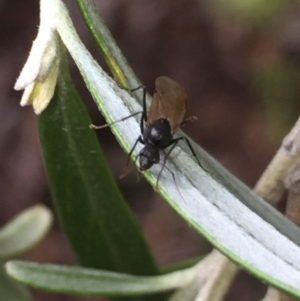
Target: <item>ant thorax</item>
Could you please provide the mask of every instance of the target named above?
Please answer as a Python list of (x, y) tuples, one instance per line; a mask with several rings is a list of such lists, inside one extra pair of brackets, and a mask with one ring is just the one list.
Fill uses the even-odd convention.
[(144, 130), (143, 137), (145, 144), (150, 144), (159, 149), (161, 149), (168, 145), (172, 139), (171, 129), (169, 121), (166, 119), (162, 118), (156, 120), (149, 126)]

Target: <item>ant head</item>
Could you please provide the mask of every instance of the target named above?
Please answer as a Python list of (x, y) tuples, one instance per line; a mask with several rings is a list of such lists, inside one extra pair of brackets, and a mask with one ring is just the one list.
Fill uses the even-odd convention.
[(157, 164), (159, 161), (159, 151), (156, 149), (151, 145), (147, 145), (140, 151), (139, 156), (140, 170), (143, 171), (144, 171), (152, 167), (153, 164)]

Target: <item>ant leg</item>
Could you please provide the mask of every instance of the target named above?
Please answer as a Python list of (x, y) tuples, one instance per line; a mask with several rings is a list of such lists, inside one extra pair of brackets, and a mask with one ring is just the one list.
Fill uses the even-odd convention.
[(140, 127), (141, 135), (143, 135), (144, 131), (144, 123), (145, 117), (145, 113), (143, 110), (142, 115), (140, 122)]
[(146, 89), (143, 85), (143, 110), (142, 117), (140, 121), (140, 127), (142, 136), (144, 132), (144, 121), (146, 124), (147, 120), (147, 116), (146, 99)]
[(145, 115), (144, 118), (145, 122), (147, 122), (147, 116), (146, 111), (147, 113), (146, 104), (146, 86), (142, 85), (140, 86), (139, 86), (135, 88), (130, 90), (132, 92), (136, 91), (140, 89), (144, 90), (143, 91), (143, 111)]
[[(175, 177), (174, 173), (166, 166), (163, 167), (168, 170), (172, 177), (174, 182), (179, 195), (180, 195), (182, 199), (186, 204), (186, 201), (183, 196), (180, 190)], [(157, 181), (156, 185), (154, 189), (156, 190), (154, 191), (159, 191), (158, 188), (158, 181)]]
[(146, 100), (146, 87), (143, 87), (143, 107), (144, 117), (144, 121), (147, 122), (147, 115)]
[(143, 90), (143, 111), (136, 112), (125, 117), (115, 121), (111, 123), (106, 124), (101, 126), (97, 126), (93, 124), (92, 124), (88, 127), (96, 129), (100, 129), (104, 128), (109, 127), (114, 124), (119, 122), (124, 121), (139, 114), (142, 114), (141, 123), (140, 122), (141, 133), (145, 132), (144, 131), (144, 126), (143, 121), (147, 122), (146, 102), (146, 87), (142, 85), (138, 87), (131, 90), (129, 91), (133, 92), (137, 90), (142, 88)]
[[(118, 177), (121, 179), (125, 177), (126, 175), (132, 171), (132, 168), (129, 169), (128, 166), (129, 162), (127, 159), (127, 163), (126, 165), (123, 169), (123, 171), (121, 175)], [(136, 165), (136, 162), (139, 157), (139, 156), (138, 154), (134, 160), (134, 165)]]
[(198, 164), (201, 168), (207, 172), (208, 172), (202, 165), (199, 160), (193, 148), (192, 147), (192, 146), (189, 140), (185, 137), (181, 137), (182, 140), (183, 138), (186, 142), (189, 148), (196, 160)]
[(137, 87), (129, 90), (130, 92), (134, 92), (140, 89), (145, 89), (147, 88), (143, 85), (141, 85)]
[(125, 166), (124, 169), (125, 170), (127, 169), (130, 161), (130, 158), (132, 154), (138, 143), (139, 142), (143, 144), (144, 144), (144, 142), (141, 136), (136, 140), (136, 142), (135, 143), (131, 149), (127, 157), (127, 161)]
[[(185, 141), (187, 144), (192, 154), (195, 158), (199, 166), (204, 170), (208, 172), (202, 165), (199, 160), (190, 142), (186, 137), (183, 136), (175, 139), (173, 139), (163, 148), (166, 148), (171, 145), (173, 144), (172, 148), (170, 149), (173, 150), (173, 149), (177, 144), (180, 140), (185, 140)], [(168, 153), (170, 156), (170, 151)]]
[(156, 190), (158, 187), (158, 182), (161, 175), (164, 167), (165, 167), (166, 162), (170, 155), (172, 151), (176, 146), (178, 143), (183, 137), (179, 137), (181, 138), (172, 139), (170, 142), (165, 148), (172, 145), (172, 146), (165, 156), (162, 166), (162, 167), (158, 175), (156, 183)]
[(137, 90), (142, 89), (143, 91), (143, 102), (142, 107), (143, 105), (142, 117), (140, 121), (140, 127), (142, 136), (144, 132), (144, 122), (147, 122), (147, 116), (146, 99), (146, 87), (143, 85), (142, 85), (130, 90), (132, 92), (136, 91)]
[(119, 120), (115, 121), (111, 123), (105, 124), (101, 126), (97, 126), (93, 124), (92, 124), (88, 127), (96, 129), (100, 129), (104, 128), (109, 127), (114, 124), (119, 122), (124, 121), (139, 114), (143, 114), (143, 111), (138, 111), (140, 112), (136, 112)]

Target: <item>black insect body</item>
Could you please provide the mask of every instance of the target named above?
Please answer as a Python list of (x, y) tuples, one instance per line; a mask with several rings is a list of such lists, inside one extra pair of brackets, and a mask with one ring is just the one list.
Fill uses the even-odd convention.
[(170, 124), (169, 124), (168, 120), (162, 118), (157, 120), (152, 124), (144, 130), (143, 136), (139, 141), (146, 146), (140, 151), (139, 155), (140, 169), (142, 171), (149, 169), (154, 164), (156, 164), (160, 162), (159, 150), (162, 150), (169, 146), (172, 141), (172, 137)]
[[(143, 104), (143, 112), (138, 112), (107, 125), (101, 126), (99, 127), (91, 126), (95, 128), (102, 128), (127, 119), (141, 113), (142, 116), (140, 124), (141, 132), (141, 136), (137, 139), (128, 156), (126, 167), (127, 167), (131, 156), (138, 143), (144, 144), (144, 146), (138, 155), (139, 161), (139, 170), (144, 171), (150, 168), (155, 164), (160, 163), (160, 156), (159, 152), (169, 147), (170, 148), (165, 156), (161, 171), (160, 172), (157, 179), (157, 184), (168, 157), (180, 140), (185, 140), (193, 155), (196, 159), (199, 165), (201, 165), (188, 139), (185, 137), (172, 138), (180, 127), (190, 121), (195, 119), (195, 117), (183, 120), (186, 111), (187, 103), (187, 95), (185, 90), (180, 84), (165, 76), (156, 78), (155, 85), (156, 90), (153, 96), (151, 105), (147, 114), (146, 105), (146, 92), (144, 87)], [(144, 123), (146, 123), (146, 127), (144, 129)]]
[[(174, 134), (177, 132), (180, 126), (194, 119), (195, 117), (183, 120), (186, 111), (187, 103), (187, 95), (184, 88), (179, 84), (173, 80), (165, 76), (156, 78), (155, 85), (156, 90), (153, 96), (151, 105), (147, 115), (146, 107), (145, 92), (144, 90), (143, 105), (143, 109), (141, 123), (141, 135), (137, 140), (129, 153), (127, 166), (129, 162), (129, 159), (137, 144), (139, 142), (145, 145), (138, 155), (139, 159), (140, 170), (144, 171), (152, 167), (152, 165), (159, 163), (160, 159), (159, 152), (171, 146), (165, 157), (162, 167), (157, 179), (157, 183), (167, 160), (170, 154), (180, 140), (185, 140), (187, 143), (193, 155), (196, 159), (199, 165), (201, 165), (189, 141), (186, 137), (180, 137), (173, 139)], [(144, 130), (144, 121), (146, 123), (146, 127)]]

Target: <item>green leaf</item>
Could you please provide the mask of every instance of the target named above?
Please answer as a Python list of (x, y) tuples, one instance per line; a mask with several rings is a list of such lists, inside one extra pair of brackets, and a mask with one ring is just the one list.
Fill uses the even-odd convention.
[(64, 266), (17, 261), (11, 261), (6, 264), (7, 273), (17, 280), (37, 288), (57, 292), (69, 293), (78, 295), (93, 296), (133, 296), (157, 293), (183, 287), (191, 283), (199, 271), (200, 265), (196, 265), (188, 269), (164, 275), (147, 277), (143, 276), (135, 276), (126, 274), (76, 267)]
[[(206, 237), (213, 245), (233, 260), (265, 281), (277, 287), (296, 295), (300, 297), (300, 232), (298, 228), (255, 194), (247, 187), (233, 176), (198, 146), (192, 143), (197, 154), (208, 173), (199, 167), (183, 144), (176, 148), (168, 161), (167, 166), (172, 172), (176, 180), (165, 170), (160, 181), (159, 190), (161, 194), (178, 213), (200, 233)], [(104, 116), (108, 122), (120, 119), (134, 112), (141, 110), (141, 105), (126, 92), (121, 90), (102, 70), (88, 52), (77, 36), (67, 12), (63, 4), (57, 2), (58, 9), (54, 9), (58, 32), (78, 67), (90, 91)], [(112, 129), (123, 148), (128, 152), (140, 134), (139, 119), (133, 118), (123, 123), (115, 124)], [(151, 184), (155, 185), (160, 167), (155, 167), (144, 174)], [(136, 149), (135, 156), (141, 148)]]
[(52, 213), (45, 206), (41, 205), (37, 205), (24, 211), (12, 220), (2, 228), (0, 230), (0, 258), (4, 259), (7, 258), (11, 258), (23, 253), (30, 249), (43, 239), (46, 234), (47, 234), (52, 223)]
[(31, 299), (29, 292), (26, 287), (12, 279), (6, 274), (3, 263), (1, 261), (0, 264), (0, 300), (7, 301), (30, 301)]
[(117, 45), (99, 12), (94, 2), (90, 0), (77, 0), (78, 5), (87, 27), (89, 30), (104, 59), (113, 75), (114, 78), (119, 85), (123, 88), (130, 89), (130, 84), (136, 85), (135, 87), (139, 86), (137, 78), (134, 74), (131, 68), (128, 64), (126, 59)]
[(49, 106), (39, 118), (39, 132), (50, 186), (57, 212), (63, 228), (81, 264), (91, 267), (117, 271), (128, 272), (135, 274), (157, 274), (158, 270), (135, 219), (123, 199), (111, 174), (101, 151), (94, 131), (89, 128), (91, 122), (84, 106), (69, 77), (65, 60), (59, 76), (57, 90), (54, 98)]

